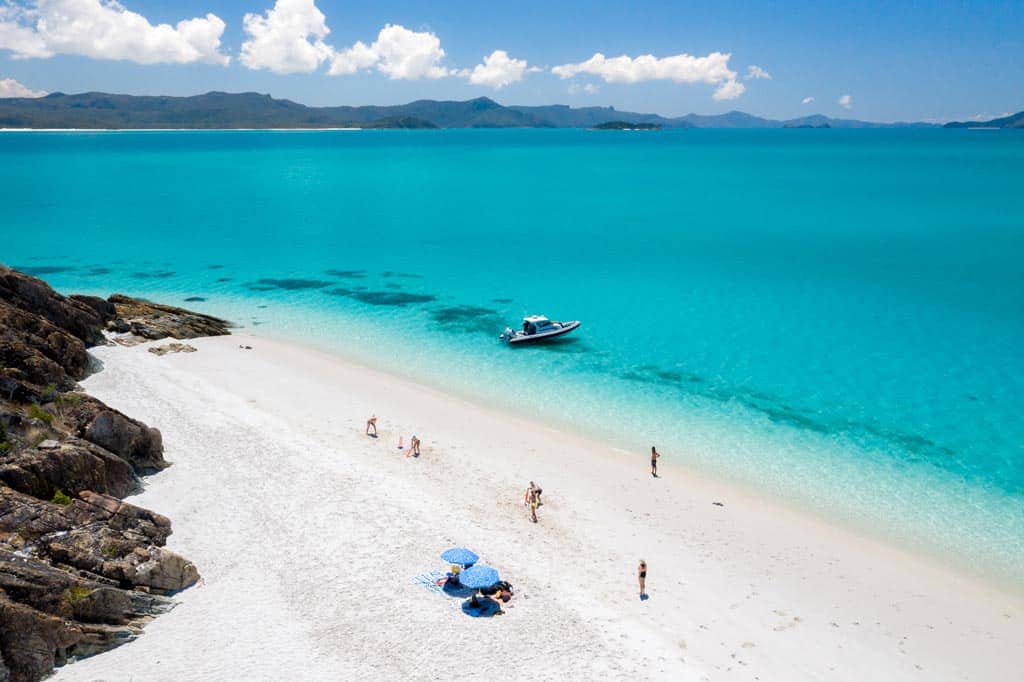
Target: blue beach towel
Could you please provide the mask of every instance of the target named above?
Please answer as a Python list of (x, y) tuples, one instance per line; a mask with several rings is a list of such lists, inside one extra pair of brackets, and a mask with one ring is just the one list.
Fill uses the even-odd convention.
[(439, 594), (443, 594), (443, 590), (442, 583), (438, 581), (443, 581), (446, 577), (446, 572), (435, 570), (418, 575), (413, 578), (413, 582), (421, 585), (430, 591)]

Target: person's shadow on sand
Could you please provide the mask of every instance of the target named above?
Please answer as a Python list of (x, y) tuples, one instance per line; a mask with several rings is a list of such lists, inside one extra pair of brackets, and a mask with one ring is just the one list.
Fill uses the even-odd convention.
[(444, 593), (450, 596), (458, 598), (463, 598), (471, 597), (476, 594), (477, 590), (453, 583), (449, 581), (445, 583), (442, 587)]
[(475, 606), (470, 599), (462, 604), (462, 611), (467, 615), (474, 617), (491, 617), (499, 614), (502, 610), (500, 605), (495, 601), (485, 597), (477, 600)]

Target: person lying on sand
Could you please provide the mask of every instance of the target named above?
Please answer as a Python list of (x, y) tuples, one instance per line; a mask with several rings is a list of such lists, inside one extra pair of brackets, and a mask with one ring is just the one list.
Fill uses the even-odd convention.
[(372, 415), (366, 422), (366, 435), (371, 435), (371, 428), (373, 432), (372, 435), (375, 436), (377, 435), (377, 431), (376, 427), (377, 417), (376, 415)]
[(508, 603), (513, 596), (512, 587), (509, 583), (502, 581), (496, 585), (497, 590), (493, 596), (494, 599), (502, 603)]

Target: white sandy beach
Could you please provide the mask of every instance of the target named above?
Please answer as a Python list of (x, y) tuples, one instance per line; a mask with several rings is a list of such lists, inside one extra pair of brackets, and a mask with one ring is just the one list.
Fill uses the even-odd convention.
[[(171, 517), (174, 531), (168, 546), (196, 563), (205, 581), (178, 596), (179, 607), (155, 621), (135, 643), (58, 670), (58, 680), (510, 679), (833, 680), (1013, 680), (1024, 670), (1024, 597), (671, 465), (669, 444), (661, 444), (660, 479), (650, 477), (647, 452), (624, 453), (299, 346), (247, 335), (191, 341), (199, 352), (156, 357), (143, 346), (94, 349), (106, 368), (83, 382), (89, 393), (162, 430), (170, 469), (148, 479), (146, 491), (129, 500)], [(506, 616), (471, 619), (460, 610), (460, 601), (416, 585), (414, 576), (445, 567), (437, 555), (452, 545), (470, 546), (516, 587)], [(540, 523), (530, 524), (522, 499), (530, 479), (545, 488)], [(416, 433), (423, 439), (423, 457), (408, 459), (395, 443)], [(640, 557), (649, 562), (648, 601), (639, 600), (635, 572)], [(378, 414), (380, 438), (364, 436), (365, 419)]]

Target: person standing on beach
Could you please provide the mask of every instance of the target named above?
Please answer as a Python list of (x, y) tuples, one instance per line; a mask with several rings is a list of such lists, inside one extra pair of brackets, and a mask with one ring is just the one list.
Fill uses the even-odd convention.
[(651, 446), (651, 470), (652, 476), (656, 478), (658, 477), (657, 470), (657, 459), (661, 456), (656, 450), (655, 446)]
[(637, 574), (640, 591), (640, 598), (644, 599), (646, 595), (646, 590), (645, 588), (647, 572), (647, 564), (642, 558), (639, 563)]
[(411, 456), (420, 457), (420, 439), (415, 435), (413, 435), (410, 442), (410, 446), (409, 450), (406, 455), (407, 457)]
[(543, 504), (541, 500), (542, 489), (531, 480), (524, 499), (525, 504), (530, 504), (531, 498), (535, 497), (538, 507)]
[(372, 435), (376, 438), (377, 434), (376, 423), (377, 419), (376, 415), (372, 415), (366, 422), (366, 435), (371, 435), (370, 431), (373, 431)]
[(532, 523), (538, 523), (537, 511), (539, 504), (539, 497), (537, 489), (535, 487), (529, 491), (529, 503), (531, 518)]

